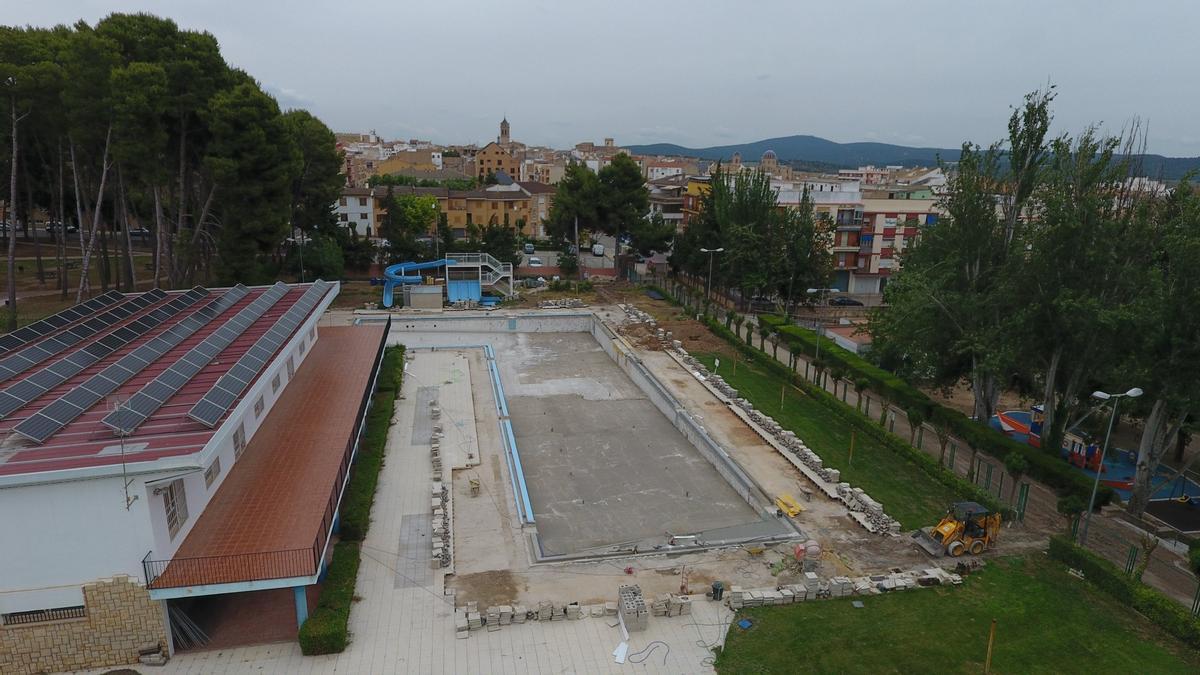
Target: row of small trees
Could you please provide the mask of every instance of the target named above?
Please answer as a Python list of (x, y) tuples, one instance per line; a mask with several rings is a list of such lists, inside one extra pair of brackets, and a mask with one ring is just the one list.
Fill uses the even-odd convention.
[[(88, 269), (99, 249), (105, 285), (111, 277), (121, 288), (132, 288), (140, 271), (134, 262), (129, 231), (139, 225), (149, 229), (155, 246), (151, 271), (155, 284), (176, 287), (214, 278), (224, 281), (262, 282), (273, 276), (281, 259), (280, 247), (291, 226), (329, 238), (337, 235), (331, 207), (339, 195), (341, 162), (331, 130), (306, 111), (281, 112), (276, 101), (247, 73), (227, 65), (212, 34), (181, 30), (174, 22), (145, 14), (114, 14), (91, 26), (83, 22), (48, 29), (0, 27), (0, 97), (6, 110), (4, 168), (9, 179), (5, 219), (22, 225), (28, 237), (34, 209), (42, 210), (55, 223), (78, 222), (82, 262), (75, 297), (89, 293)], [(56, 252), (59, 282), (64, 298), (69, 293), (62, 227), (58, 229)], [(10, 324), (15, 320), (15, 236), (9, 236), (9, 275)], [(34, 237), (38, 272), (42, 274), (41, 246)]]
[[(830, 250), (833, 228), (831, 221), (815, 214), (812, 201), (806, 189), (798, 207), (780, 207), (777, 202), (777, 191), (771, 186), (770, 176), (759, 170), (728, 174), (718, 165), (711, 175), (708, 192), (702, 197), (698, 213), (681, 236), (676, 237), (670, 261), (673, 270), (707, 278), (711, 269), (711, 285), (713, 289), (726, 288), (738, 289), (744, 298), (757, 294), (783, 298), (788, 309), (801, 298), (805, 288), (827, 286), (832, 272)], [(713, 259), (703, 249), (715, 250), (725, 249)]]
[(1076, 135), (1050, 136), (1054, 88), (1032, 93), (1011, 115), (1007, 139), (985, 148), (965, 143), (941, 204), (944, 216), (902, 255), (902, 266), (885, 291), (886, 308), (872, 314), (873, 349), (882, 364), (910, 380), (947, 388), (966, 380), (975, 395), (975, 417), (985, 423), (995, 411), (1001, 390), (1013, 390), (1044, 403), (1043, 449), (1056, 454), (1067, 431), (1094, 411), (1088, 395), (1097, 388), (1118, 393), (1138, 385), (1148, 394), (1127, 410), (1143, 420), (1131, 510), (1140, 515), (1153, 491), (1151, 480), (1168, 450), (1177, 447), (1200, 402), (1200, 243), (1200, 195), (1186, 180), (1165, 193), (1146, 189), (1131, 158), (1140, 152), (1141, 130), (1135, 123), (1120, 137), (1108, 137), (1091, 127)]

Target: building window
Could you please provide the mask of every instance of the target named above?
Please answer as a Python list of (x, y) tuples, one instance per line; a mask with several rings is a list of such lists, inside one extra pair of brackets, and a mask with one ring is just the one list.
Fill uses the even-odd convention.
[(344, 213), (340, 213), (342, 214), (339, 214), (340, 220), (343, 222), (348, 222), (349, 219), (348, 214)]
[(368, 218), (368, 214), (364, 212), (359, 214), (360, 221), (361, 220), (367, 220)]
[(188, 517), (183, 479), (176, 479), (160, 489), (163, 497), (165, 512), (170, 536), (172, 540), (186, 521)]
[(339, 200), (339, 205), (343, 207), (347, 205), (347, 201), (346, 197), (341, 197)]
[(241, 457), (246, 447), (246, 438), (243, 424), (240, 424), (234, 434), (233, 439), (235, 454), (235, 460)]
[(0, 625), (21, 625), (80, 618), (86, 618), (86, 610), (84, 605), (7, 613), (0, 615)]
[(306, 340), (302, 337), (299, 343), (298, 354), (302, 356), (305, 352), (306, 348)]
[(260, 396), (255, 402), (254, 407), (254, 411), (256, 418), (261, 417), (265, 406), (263, 397)]
[(308, 334), (310, 339), (315, 341), (316, 337), (316, 329), (315, 325), (311, 327)]
[(281, 377), (279, 373), (276, 373), (272, 379), (271, 383), (272, 387), (272, 392), (275, 393), (277, 392), (280, 386), (281, 382)]
[(293, 356), (289, 356), (287, 360), (287, 368), (289, 379), (294, 378), (295, 370), (295, 364)]
[(359, 205), (362, 206), (366, 206), (367, 204), (367, 198), (365, 197), (360, 197), (359, 200)]
[(208, 468), (204, 471), (204, 476), (206, 488), (210, 487), (219, 476), (221, 472), (220, 458), (218, 456)]

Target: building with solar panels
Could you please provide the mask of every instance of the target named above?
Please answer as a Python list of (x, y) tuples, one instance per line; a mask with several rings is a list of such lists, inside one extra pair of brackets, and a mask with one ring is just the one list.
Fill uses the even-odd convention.
[(58, 671), (136, 662), (139, 649), (157, 645), (170, 653), (183, 635), (194, 643), (197, 629), (221, 616), (248, 612), (265, 625), (271, 612), (282, 613), (290, 638), (304, 620), (328, 561), (349, 466), (355, 457), (389, 326), (321, 326), (319, 320), (340, 289), (337, 283), (317, 283), (124, 294), (113, 291), (0, 337), (0, 569), (0, 672)]

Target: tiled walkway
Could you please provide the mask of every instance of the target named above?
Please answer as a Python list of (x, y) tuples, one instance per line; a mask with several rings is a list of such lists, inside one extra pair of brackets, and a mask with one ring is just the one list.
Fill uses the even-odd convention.
[[(422, 352), (409, 364), (404, 386), (405, 398), (398, 401), (395, 423), (390, 430), (388, 454), (379, 483), (371, 528), (364, 543), (356, 593), (362, 599), (353, 606), (350, 621), (353, 642), (344, 654), (321, 657), (303, 657), (296, 642), (180, 655), (157, 673), (253, 673), (289, 675), (312, 673), (411, 673), (434, 674), (485, 673), (531, 674), (542, 673), (711, 673), (706, 645), (722, 640), (731, 613), (721, 605), (697, 598), (692, 616), (650, 620), (649, 630), (631, 635), (629, 651), (632, 656), (659, 640), (664, 644), (645, 654), (641, 663), (615, 664), (611, 653), (620, 641), (619, 631), (600, 618), (507, 626), (498, 632), (476, 631), (465, 641), (454, 638), (452, 599), (443, 594), (442, 574), (427, 569), (428, 530), (419, 525), (429, 510), (430, 463), (428, 446), (413, 445), (413, 426), (418, 414), (418, 387), (437, 386), (447, 428), (455, 427), (465, 432), (459, 448), (466, 451), (476, 440), (474, 416), (467, 420), (463, 411), (494, 404), (491, 400), (473, 402), (470, 378), (487, 376), (473, 366), (465, 373), (459, 366), (468, 352)], [(426, 568), (418, 575), (413, 564)]]

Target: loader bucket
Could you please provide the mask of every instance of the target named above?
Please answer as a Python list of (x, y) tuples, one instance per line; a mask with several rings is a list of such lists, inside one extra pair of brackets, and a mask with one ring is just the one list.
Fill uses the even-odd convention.
[(911, 536), (914, 543), (932, 557), (942, 557), (945, 553), (945, 549), (941, 543), (931, 536), (930, 531), (934, 528), (922, 528), (913, 532)]

